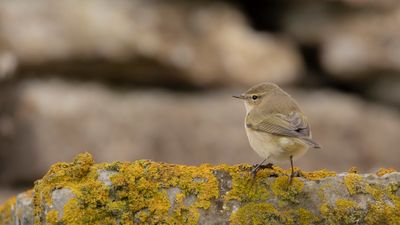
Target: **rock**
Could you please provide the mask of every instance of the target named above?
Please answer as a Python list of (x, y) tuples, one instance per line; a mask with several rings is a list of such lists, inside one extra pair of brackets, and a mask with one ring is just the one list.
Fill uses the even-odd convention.
[(61, 219), (63, 216), (64, 212), (64, 208), (67, 203), (73, 198), (76, 198), (75, 194), (69, 189), (67, 188), (63, 188), (52, 191), (51, 197), (52, 201), (51, 205), (47, 205), (46, 208), (46, 212), (48, 212), (52, 210), (55, 210), (57, 213), (58, 218)]
[(18, 63), (18, 75), (25, 76), (52, 74), (100, 79), (110, 79), (120, 81), (132, 81), (137, 83), (178, 85), (183, 83), (198, 86), (251, 84), (266, 80), (284, 83), (293, 82), (300, 72), (302, 64), (299, 54), (289, 41), (280, 40), (272, 35), (256, 32), (249, 27), (241, 13), (236, 9), (224, 3), (218, 2), (196, 1), (191, 2), (179, 1), (170, 2), (138, 0), (98, 1), (91, 0), (82, 5), (80, 1), (61, 1), (41, 0), (34, 3), (28, 2), (0, 1), (0, 13), (3, 18), (0, 25), (0, 52), (6, 52), (13, 57), (7, 60), (9, 66), (3, 66), (0, 53), (0, 79), (3, 71), (12, 71)]
[[(400, 218), (400, 173), (394, 171), (379, 176), (374, 174), (343, 173), (339, 174), (327, 171), (303, 172), (289, 184), (288, 179), (289, 170), (283, 170), (278, 167), (260, 170), (255, 179), (250, 174), (251, 166), (245, 164), (233, 166), (223, 165), (202, 165), (197, 167), (160, 163), (144, 160), (132, 162), (116, 162), (109, 164), (80, 164), (76, 162), (90, 162), (88, 153), (77, 156), (74, 163), (60, 163), (53, 165), (48, 173), (35, 184), (33, 195), (29, 194), (31, 203), (27, 211), (22, 211), (20, 216), (27, 219), (25, 224), (93, 224), (134, 223), (152, 224), (156, 223), (171, 224), (339, 224), (397, 224)], [(21, 204), (25, 205), (25, 198), (18, 198), (0, 206), (0, 223), (8, 225), (21, 224), (19, 220), (15, 220), (17, 212), (14, 208)], [(112, 185), (108, 186), (98, 179), (98, 175), (112, 170)], [(46, 211), (48, 205), (55, 204), (54, 199), (63, 202), (62, 215), (56, 210)], [(183, 200), (192, 196), (196, 197), (192, 204), (186, 205)], [(221, 184), (231, 183), (229, 190), (225, 192)], [(200, 183), (194, 179), (204, 181)], [(32, 211), (37, 212), (33, 216)]]
[(15, 208), (13, 212), (14, 212), (14, 216), (17, 225), (33, 225), (34, 223), (33, 216), (34, 218), (34, 211), (32, 193), (31, 191), (27, 191), (29, 192), (22, 193), (18, 195), (17, 194)]
[(16, 196), (12, 198), (2, 205), (0, 205), (0, 224), (5, 225), (34, 225), (34, 215), (33, 196), (33, 191), (27, 191)]
[(350, 165), (354, 165), (365, 171), (372, 171), (385, 165), (393, 167), (397, 167), (399, 162), (397, 158), (397, 149), (390, 146), (397, 146), (400, 136), (400, 118), (397, 111), (372, 103), (367, 103), (357, 97), (336, 93), (335, 91), (323, 90), (312, 93), (304, 93), (293, 92), (293, 96), (297, 97), (300, 104), (311, 121), (313, 137), (320, 142), (324, 148), (320, 151), (309, 151), (306, 156), (299, 160), (306, 164), (312, 164), (314, 168), (327, 167), (333, 169), (338, 169), (343, 170)]
[[(39, 178), (53, 162), (68, 160), (81, 151), (91, 151), (99, 162), (118, 160), (123, 161), (128, 160), (132, 161), (144, 158), (172, 163), (198, 164), (203, 163), (257, 163), (262, 160), (250, 148), (243, 126), (245, 112), (242, 103), (230, 96), (244, 90), (228, 90), (209, 92), (196, 92), (189, 94), (178, 93), (157, 89), (148, 90), (120, 91), (92, 83), (78, 83), (55, 80), (45, 81), (27, 80), (8, 87), (14, 97), (14, 105), (9, 105), (7, 115), (9, 126), (13, 128), (7, 139), (0, 143), (10, 149), (2, 156), (0, 178), (4, 183), (31, 182), (34, 177)], [(310, 151), (302, 158), (295, 162), (296, 166), (311, 170), (322, 167), (334, 170), (345, 170), (351, 166), (357, 166), (362, 171), (370, 171), (383, 166), (394, 167), (398, 166), (399, 152), (392, 146), (400, 146), (400, 118), (396, 111), (369, 103), (355, 97), (326, 90), (305, 91), (297, 89), (289, 91), (299, 103), (310, 120), (314, 138), (323, 146), (322, 150)], [(108, 182), (105, 176), (102, 181)]]
[(0, 190), (0, 202), (4, 202), (12, 196), (14, 196), (23, 191), (25, 190), (16, 190), (14, 189), (1, 187)]
[(13, 74), (14, 74), (17, 68), (17, 60), (15, 55), (9, 52), (7, 52), (3, 50), (4, 51), (0, 51), (0, 81), (4, 79), (8, 78)]
[(395, 106), (400, 107), (400, 76), (399, 76), (395, 74), (391, 74), (393, 75), (388, 75), (383, 79), (378, 79), (372, 82), (365, 89), (365, 94), (369, 97), (375, 100), (383, 103), (390, 104)]
[(400, 72), (400, 46), (399, 42), (400, 32), (396, 28), (400, 26), (399, 20), (400, 12), (400, 4), (395, 1), (343, 1), (349, 4), (340, 4), (338, 0), (337, 3), (316, 1), (310, 1), (304, 4), (304, 2), (294, 5), (291, 10), (287, 12), (284, 21), (284, 30), (301, 42), (319, 49), (319, 57), (324, 69), (331, 75), (340, 80), (349, 81), (360, 80), (366, 77), (375, 75), (382, 71)]

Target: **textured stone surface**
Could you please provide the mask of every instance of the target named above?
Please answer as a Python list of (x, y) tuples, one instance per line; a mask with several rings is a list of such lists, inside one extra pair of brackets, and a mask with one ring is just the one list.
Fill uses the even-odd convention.
[(79, 1), (61, 1), (43, 0), (32, 2), (31, 1), (0, 1), (0, 13), (2, 17), (0, 25), (0, 78), (10, 74), (18, 64), (22, 75), (52, 73), (75, 76), (133, 81), (140, 83), (155, 84), (178, 84), (183, 83), (200, 86), (213, 85), (252, 84), (268, 79), (282, 84), (295, 80), (301, 69), (302, 63), (297, 51), (288, 41), (280, 40), (268, 34), (258, 33), (250, 28), (238, 10), (224, 3), (201, 1), (188, 2), (184, 1), (173, 1), (119, 0), (111, 2), (107, 1), (86, 1), (84, 5)]
[(14, 213), (14, 217), (15, 217), (17, 222), (16, 225), (33, 225), (33, 215), (34, 217), (33, 205), (32, 192), (28, 192), (20, 194), (19, 194), (16, 199), (16, 204)]
[[(54, 165), (45, 177), (36, 183), (33, 198), (30, 192), (18, 196), (16, 202), (11, 201), (0, 207), (0, 223), (5, 225), (24, 224), (55, 224), (59, 223), (74, 224), (86, 224), (125, 223), (133, 221), (138, 224), (160, 223), (177, 224), (398, 224), (400, 217), (400, 173), (389, 170), (381, 170), (376, 174), (358, 174), (353, 172), (336, 174), (328, 171), (301, 172), (301, 177), (294, 178), (292, 184), (288, 183), (288, 172), (277, 167), (260, 171), (254, 180), (250, 173), (251, 167), (247, 165), (238, 165), (234, 166), (220, 165), (215, 166), (205, 165), (194, 167), (159, 163), (143, 160), (130, 163), (94, 164), (89, 154), (81, 154), (71, 164), (62, 163)], [(105, 183), (98, 178), (111, 176), (112, 185)], [(33, 218), (33, 211), (37, 212)]]
[[(98, 161), (127, 160), (132, 161), (143, 158), (174, 163), (198, 164), (203, 163), (257, 163), (261, 159), (251, 150), (243, 128), (244, 110), (242, 103), (230, 96), (244, 90), (231, 90), (185, 94), (169, 92), (161, 89), (126, 91), (116, 92), (110, 88), (100, 85), (39, 80), (22, 82), (10, 89), (15, 97), (14, 104), (3, 119), (5, 127), (9, 127), (12, 132), (4, 134), (9, 152), (4, 152), (0, 174), (4, 181), (21, 181), (32, 182), (32, 177), (40, 178), (53, 162), (69, 160), (78, 152), (86, 150), (92, 152)], [(396, 112), (364, 101), (355, 97), (326, 90), (311, 92), (300, 90), (289, 91), (304, 110), (310, 120), (314, 137), (324, 148), (320, 151), (310, 151), (302, 158), (295, 162), (297, 166), (310, 170), (323, 167), (335, 170), (345, 170), (351, 165), (357, 166), (363, 171), (370, 171), (383, 166), (394, 167), (398, 165), (399, 153), (393, 146), (400, 146), (400, 118)]]

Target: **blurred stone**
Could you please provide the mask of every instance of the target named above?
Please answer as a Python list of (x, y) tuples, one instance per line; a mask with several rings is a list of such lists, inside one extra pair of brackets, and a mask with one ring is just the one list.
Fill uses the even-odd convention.
[(335, 2), (340, 2), (344, 3), (349, 6), (355, 7), (359, 7), (368, 8), (368, 7), (378, 9), (386, 9), (394, 6), (399, 2), (396, 0), (382, 0), (378, 1), (372, 0), (332, 0), (332, 2), (337, 1)]
[(14, 196), (23, 191), (25, 190), (16, 190), (15, 188), (11, 188), (7, 187), (8, 188), (2, 187), (0, 187), (0, 201), (1, 203), (5, 202), (5, 201), (13, 196)]
[(372, 82), (365, 89), (366, 95), (371, 98), (380, 102), (386, 103), (387, 104), (391, 104), (400, 108), (400, 75), (396, 74), (394, 75), (379, 75), (383, 77), (381, 78), (383, 79), (377, 79)]
[[(376, 4), (369, 4), (368, 1), (359, 1), (361, 4), (341, 4), (334, 2), (308, 1), (308, 3), (302, 4), (294, 4), (291, 10), (287, 12), (284, 24), (284, 30), (301, 42), (320, 48), (320, 59), (324, 69), (337, 78), (344, 80), (349, 80), (360, 79), (368, 76), (372, 76), (379, 71), (394, 71), (400, 74), (400, 30), (397, 28), (400, 27), (400, 4), (389, 1), (376, 1)], [(357, 2), (355, 1), (343, 1), (346, 2)]]
[(298, 101), (311, 121), (312, 128), (314, 139), (319, 141), (324, 148), (320, 151), (309, 151), (306, 156), (301, 159), (307, 165), (312, 165), (316, 168), (324, 167), (343, 170), (351, 165), (359, 168), (363, 171), (370, 171), (385, 166), (397, 168), (400, 161), (399, 153), (396, 147), (400, 144), (400, 118), (398, 111), (371, 103), (367, 103), (356, 97), (325, 90), (309, 93), (294, 93), (293, 96), (297, 97)]
[[(15, 133), (8, 147), (9, 154), (4, 155), (2, 161), (1, 180), (9, 182), (30, 181), (43, 175), (53, 162), (70, 160), (78, 152), (90, 151), (99, 162), (116, 160), (129, 161), (146, 158), (158, 161), (186, 164), (213, 163), (258, 163), (261, 159), (250, 148), (243, 126), (244, 107), (240, 101), (233, 99), (230, 95), (243, 92), (239, 90), (185, 94), (156, 89), (126, 91), (113, 89), (91, 83), (78, 83), (53, 80), (47, 81), (27, 80), (13, 86), (17, 97), (14, 115)], [(309, 91), (293, 90), (291, 95), (297, 100), (309, 117), (315, 139), (323, 146), (323, 150), (312, 150), (294, 164), (305, 169), (327, 168), (338, 170), (346, 170), (351, 166), (357, 166), (362, 172), (381, 167), (396, 167), (399, 163), (400, 154), (394, 146), (400, 146), (400, 118), (396, 111), (365, 102), (361, 99), (331, 91)]]
[[(251, 29), (238, 10), (221, 2), (196, 1), (192, 2), (176, 1), (119, 0), (111, 2), (104, 0), (97, 1), (91, 0), (83, 2), (77, 0), (67, 1), (40, 0), (35, 2), (6, 0), (0, 2), (0, 13), (2, 17), (0, 24), (0, 48), (12, 53), (20, 64), (19, 71), (22, 75), (29, 76), (33, 74), (55, 73), (69, 76), (94, 77), (148, 83), (166, 83), (171, 84), (188, 83), (197, 86), (251, 84), (266, 80), (282, 83), (291, 82), (297, 78), (301, 70), (302, 62), (295, 48), (287, 41), (262, 33), (258, 33)], [(0, 77), (2, 68), (0, 59)]]
[(0, 80), (7, 78), (8, 78), (16, 71), (17, 67), (17, 60), (15, 55), (9, 52), (0, 52)]

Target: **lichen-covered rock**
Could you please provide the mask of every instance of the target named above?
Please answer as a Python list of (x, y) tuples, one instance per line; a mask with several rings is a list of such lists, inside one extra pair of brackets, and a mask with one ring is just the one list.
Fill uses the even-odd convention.
[(12, 225), (17, 224), (187, 224), (363, 224), (398, 224), (400, 217), (400, 173), (383, 169), (376, 174), (359, 175), (353, 170), (347, 173), (337, 174), (329, 171), (303, 172), (289, 184), (288, 172), (277, 167), (261, 170), (254, 179), (250, 173), (251, 166), (247, 165), (188, 166), (159, 163), (143, 160), (132, 162), (116, 162), (109, 164), (93, 164), (92, 156), (86, 153), (78, 155), (73, 163), (56, 163), (43, 178), (35, 183), (34, 190), (9, 201), (0, 207), (0, 224)]
[(33, 191), (28, 191), (20, 194), (13, 198), (9, 200), (4, 204), (0, 206), (0, 225), (34, 225), (33, 200)]

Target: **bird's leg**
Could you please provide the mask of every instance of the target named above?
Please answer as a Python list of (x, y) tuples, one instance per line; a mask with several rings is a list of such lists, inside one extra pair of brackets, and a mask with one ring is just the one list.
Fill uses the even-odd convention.
[(296, 177), (300, 177), (301, 175), (302, 174), (298, 171), (294, 171), (293, 160), (293, 156), (290, 156), (291, 171), (290, 180), (289, 178), (289, 183), (291, 183), (293, 178)]
[(273, 167), (273, 164), (271, 163), (269, 163), (265, 165), (264, 164), (267, 159), (264, 159), (261, 163), (254, 165), (254, 167), (251, 172), (251, 173), (253, 177), (253, 179), (256, 175), (259, 169), (263, 169), (267, 168), (269, 169), (273, 169), (272, 165)]
[(251, 173), (253, 177), (253, 179), (256, 175), (260, 167), (266, 160), (265, 158), (261, 163), (254, 165), (256, 166), (252, 169)]
[(291, 174), (289, 178), (289, 184), (291, 184), (294, 176), (294, 172), (293, 161), (293, 157), (291, 154), (290, 158), (291, 170)]
[(254, 165), (256, 166), (252, 169), (251, 173), (253, 177), (253, 179), (256, 175), (260, 167), (266, 160), (265, 158), (261, 163)]

